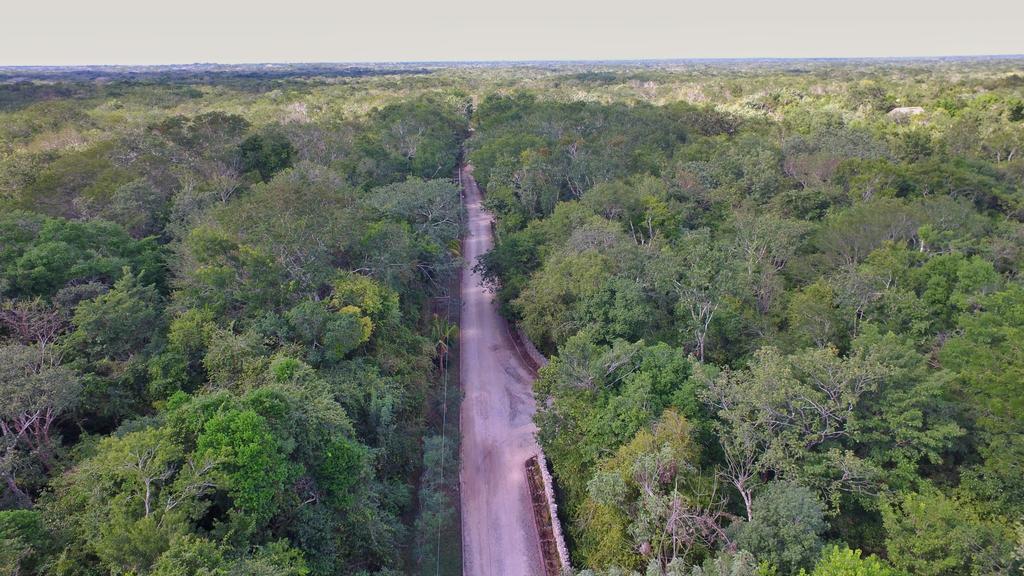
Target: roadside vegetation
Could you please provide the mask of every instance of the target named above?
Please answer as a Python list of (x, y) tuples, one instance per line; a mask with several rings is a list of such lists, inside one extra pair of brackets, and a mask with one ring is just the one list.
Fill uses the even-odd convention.
[(1021, 264), (1024, 260), (1024, 81), (1018, 62), (935, 63), (740, 65), (700, 73), (663, 70), (580, 72), (529, 90), (507, 89), (480, 101), (469, 155), (498, 220), (496, 248), (481, 263), (509, 315), (552, 357), (536, 384), (539, 437), (557, 481), (575, 565), (598, 573), (693, 574), (1014, 574), (1020, 571), (1024, 512), (1024, 433)]
[[(466, 97), (454, 90), (390, 89), (387, 79), (369, 78), (361, 89), (309, 80), (258, 78), (206, 83), (146, 82), (6, 84), (0, 121), (0, 331), (0, 431), (0, 571), (6, 574), (381, 574), (407, 572), (426, 559), (412, 552), (413, 541), (428, 539), (435, 551), (438, 525), (451, 526), (449, 493), (436, 488), (437, 441), (429, 438), (428, 399), (438, 395), (442, 351), (428, 328), (427, 300), (448, 285), (459, 263), (455, 250), (461, 227), (459, 191), (451, 179), (467, 126)], [(361, 91), (374, 96), (371, 106), (348, 96)]]

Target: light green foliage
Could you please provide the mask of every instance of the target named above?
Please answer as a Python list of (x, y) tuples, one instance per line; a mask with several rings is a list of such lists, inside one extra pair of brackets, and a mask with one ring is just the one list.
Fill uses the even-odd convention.
[(248, 195), (217, 210), (217, 217), (227, 237), (273, 259), (273, 266), (285, 275), (280, 281), (297, 283), (297, 290), (312, 292), (328, 281), (335, 273), (332, 259), (351, 244), (358, 229), (353, 226), (360, 214), (355, 210), (352, 192), (339, 176), (321, 166), (303, 164), (279, 173), (266, 183), (257, 184)]
[(182, 271), (177, 281), (177, 298), (184, 304), (190, 307), (209, 309), (216, 314), (231, 318), (244, 315), (247, 311), (273, 308), (282, 301), (285, 278), (284, 272), (268, 253), (237, 242), (224, 232), (207, 226), (198, 226), (190, 231), (182, 246), (188, 255), (183, 257), (183, 263), (188, 263), (188, 268)]
[(190, 535), (186, 535), (174, 540), (166, 551), (162, 553), (153, 566), (151, 574), (155, 576), (225, 576), (230, 573), (224, 557), (224, 551), (214, 542)]
[(55, 363), (55, 359), (44, 350), (20, 344), (8, 344), (0, 348), (0, 392), (5, 400), (0, 410), (0, 415), (9, 423), (23, 415), (49, 410), (58, 414), (74, 407), (78, 400), (81, 387), (79, 376), (69, 368)]
[(841, 357), (834, 348), (810, 349), (785, 357), (775, 349), (766, 348), (758, 352), (749, 368), (741, 372), (726, 370), (710, 380), (702, 398), (719, 412), (719, 438), (726, 457), (725, 474), (744, 499), (748, 517), (753, 517), (750, 501), (755, 475), (767, 472), (803, 476), (805, 480), (825, 490), (833, 499), (841, 492), (870, 491), (878, 472), (850, 451), (842, 449), (842, 440), (852, 437), (857, 425), (856, 408), (864, 396), (876, 390), (891, 372), (891, 368), (864, 354)]
[(237, 507), (244, 512), (250, 514), (260, 523), (268, 521), (275, 513), (279, 505), (280, 492), (292, 473), (287, 464), (276, 439), (271, 432), (264, 418), (252, 411), (230, 411), (215, 416), (205, 423), (204, 429), (197, 439), (197, 453), (201, 458), (219, 461), (218, 467), (226, 471), (225, 486)]
[(258, 547), (255, 552), (244, 556), (231, 567), (231, 573), (243, 576), (306, 576), (311, 573), (303, 556), (302, 552), (291, 547), (284, 541), (275, 541), (263, 546)]
[(811, 576), (900, 576), (901, 572), (894, 569), (882, 560), (873, 555), (862, 557), (861, 550), (852, 550), (834, 545), (825, 550), (812, 571), (810, 572)]
[(676, 300), (674, 306), (676, 325), (682, 334), (682, 340), (702, 362), (709, 347), (709, 337), (713, 324), (720, 316), (719, 312), (728, 297), (736, 293), (736, 266), (730, 259), (727, 248), (718, 242), (706, 228), (681, 236), (675, 250), (668, 250), (657, 266), (658, 286), (662, 291), (675, 294)]
[(831, 286), (826, 282), (819, 280), (793, 296), (789, 303), (787, 318), (790, 329), (788, 333), (795, 347), (814, 346), (821, 348), (836, 344), (845, 327), (836, 305), (836, 296)]
[(397, 294), (368, 277), (352, 273), (343, 273), (333, 280), (331, 302), (334, 307), (341, 309), (350, 306), (354, 306), (364, 313), (373, 321), (379, 323), (396, 323), (399, 319), (399, 299)]
[(1023, 564), (1024, 564), (1024, 525), (1018, 524), (1016, 529), (1017, 535), (1017, 546), (1013, 556), (1015, 560)]
[(228, 330), (218, 330), (212, 333), (210, 343), (201, 363), (212, 384), (225, 387), (247, 383), (256, 378), (263, 370), (267, 362), (265, 355), (267, 351), (259, 334), (251, 330), (238, 334)]
[(958, 323), (962, 331), (961, 335), (951, 340), (943, 350), (943, 359), (952, 369), (958, 371), (964, 380), (965, 391), (976, 397), (985, 406), (994, 419), (1001, 419), (1024, 413), (1020, 395), (1014, 393), (1014, 382), (1021, 382), (1021, 332), (1024, 325), (1024, 290), (1016, 284), (1002, 291), (981, 299), (972, 311), (961, 315)]
[(575, 253), (553, 258), (537, 275), (529, 288), (517, 299), (516, 304), (522, 314), (524, 329), (538, 345), (548, 346), (564, 340), (582, 326), (572, 321), (574, 304), (596, 296), (600, 287), (608, 277), (609, 271), (613, 265), (610, 259), (596, 250), (588, 250), (581, 253)]
[(211, 343), (216, 330), (213, 313), (207, 309), (188, 309), (172, 320), (168, 330), (168, 341), (166, 349), (149, 363), (150, 391), (159, 398), (167, 397), (177, 390), (191, 391), (200, 384), (205, 375), (202, 363), (204, 354)]
[(96, 455), (84, 461), (73, 473), (63, 478), (53, 499), (47, 503), (47, 512), (61, 515), (60, 531), (75, 540), (74, 554), (95, 554), (107, 569), (113, 571), (138, 571), (147, 569), (168, 546), (172, 537), (182, 531), (186, 520), (197, 517), (205, 510), (200, 498), (214, 485), (209, 463), (192, 461), (182, 469), (186, 459), (182, 447), (166, 429), (145, 429), (122, 436), (106, 438), (99, 445)]
[(708, 479), (700, 477), (694, 464), (697, 459), (697, 449), (692, 440), (690, 423), (670, 409), (663, 413), (651, 430), (642, 429), (613, 456), (598, 463), (598, 469), (587, 485), (588, 498), (583, 507), (582, 515), (592, 535), (584, 550), (589, 565), (601, 567), (614, 566), (637, 566), (649, 562), (665, 565), (677, 559), (684, 561), (700, 550), (712, 546), (724, 535), (715, 525), (720, 511), (716, 509)]
[(920, 268), (915, 271), (923, 304), (927, 307), (936, 329), (949, 329), (960, 312), (976, 306), (975, 301), (988, 293), (997, 290), (1002, 280), (990, 263), (978, 257), (965, 258), (960, 255), (939, 255), (930, 259)]
[(917, 493), (907, 493), (888, 501), (882, 510), (887, 535), (886, 544), (890, 559), (896, 567), (911, 573), (924, 575), (1009, 573), (1018, 565), (1012, 558), (1014, 535), (1010, 527), (996, 519), (984, 519), (968, 503), (949, 498), (933, 489)]
[(229, 551), (222, 546), (203, 538), (191, 536), (184, 536), (175, 540), (167, 551), (163, 553), (154, 565), (150, 574), (157, 576), (221, 576), (234, 575), (257, 576), (305, 576), (310, 573), (302, 554), (281, 541), (275, 542), (234, 559), (227, 556)]
[[(536, 418), (548, 457), (552, 459), (560, 487), (568, 495), (564, 506), (573, 514), (588, 519), (581, 537), (587, 539), (583, 553), (604, 565), (619, 563), (634, 565), (640, 559), (628, 551), (630, 538), (621, 511), (606, 507), (601, 515), (591, 515), (585, 511), (590, 493), (589, 484), (608, 446), (621, 446), (631, 441), (639, 434), (647, 438), (651, 434), (641, 431), (650, 427), (670, 404), (676, 404), (684, 414), (696, 416), (700, 410), (692, 389), (687, 387), (691, 364), (680, 352), (663, 345), (649, 347), (617, 341), (610, 346), (596, 345), (585, 332), (572, 337), (563, 348), (562, 354), (541, 371), (541, 376), (535, 385), (540, 407)], [(684, 439), (689, 450), (693, 450), (690, 425), (675, 412), (665, 412), (666, 418), (685, 426)], [(615, 482), (616, 477), (606, 476), (606, 480)]]
[(449, 180), (428, 180), (410, 179), (403, 182), (377, 188), (370, 191), (368, 203), (371, 208), (384, 216), (407, 221), (413, 224), (417, 232), (442, 247), (457, 239), (461, 233), (462, 207), (458, 188)]

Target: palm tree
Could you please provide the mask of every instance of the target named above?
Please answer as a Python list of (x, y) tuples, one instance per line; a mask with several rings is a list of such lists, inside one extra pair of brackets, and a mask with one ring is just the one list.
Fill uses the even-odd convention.
[(457, 325), (449, 322), (448, 319), (438, 314), (434, 314), (432, 318), (431, 327), (431, 335), (435, 352), (435, 357), (438, 362), (438, 366), (442, 368), (446, 365), (448, 354), (450, 350), (450, 343), (452, 339), (457, 338), (458, 330)]

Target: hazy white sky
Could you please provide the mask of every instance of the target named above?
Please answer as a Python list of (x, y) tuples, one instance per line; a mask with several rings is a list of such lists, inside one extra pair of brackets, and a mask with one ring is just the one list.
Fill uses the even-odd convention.
[(1024, 0), (506, 0), (496, 1), (444, 0), (161, 0), (4, 0), (0, 38), (0, 65), (99, 64), (158, 64), (204, 62), (393, 61), (861, 56), (1024, 54)]

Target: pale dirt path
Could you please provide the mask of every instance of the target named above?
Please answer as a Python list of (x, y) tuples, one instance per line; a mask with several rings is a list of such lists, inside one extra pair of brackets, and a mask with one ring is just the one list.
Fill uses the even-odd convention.
[(505, 322), (499, 315), (492, 295), (483, 288), (480, 275), (472, 270), (473, 265), (492, 245), (491, 215), (481, 206), (481, 194), (472, 176), (472, 167), (464, 167), (460, 175), (464, 184), (468, 224), (462, 247), (464, 267), (461, 284), (460, 371), (464, 396), (461, 406), (461, 488), (464, 574), (468, 576), (514, 576), (543, 574), (538, 535), (533, 515), (525, 472), (525, 460), (540, 451), (534, 436), (536, 429), (532, 420), (535, 408), (532, 386), (533, 377), (511, 341)]

